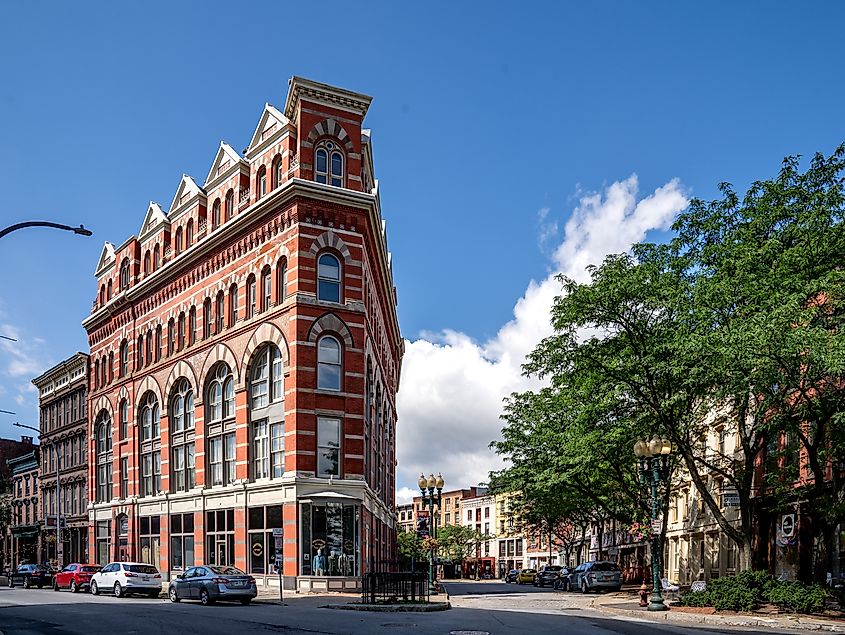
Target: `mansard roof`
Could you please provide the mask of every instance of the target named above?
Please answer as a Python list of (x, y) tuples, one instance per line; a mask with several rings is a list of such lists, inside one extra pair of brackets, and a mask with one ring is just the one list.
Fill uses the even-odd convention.
[(198, 186), (191, 176), (183, 174), (181, 180), (171, 204), (168, 212), (168, 216), (181, 207), (183, 203), (194, 199), (196, 196), (204, 194), (204, 190)]
[(209, 183), (215, 180), (221, 173), (221, 169), (228, 169), (229, 165), (236, 165), (242, 161), (242, 157), (238, 153), (233, 147), (225, 142), (221, 141), (220, 146), (211, 167), (203, 187), (207, 188)]
[(261, 117), (244, 154), (248, 155), (253, 149), (264, 141), (264, 132), (275, 127), (274, 134), (290, 123), (289, 119), (282, 114), (279, 110), (269, 103), (266, 103)]

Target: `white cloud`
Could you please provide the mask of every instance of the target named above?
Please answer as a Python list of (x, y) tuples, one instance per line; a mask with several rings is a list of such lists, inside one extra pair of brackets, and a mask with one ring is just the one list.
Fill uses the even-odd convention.
[[(0, 395), (4, 396), (8, 410), (9, 401), (13, 400), (19, 407), (15, 409), (22, 419), (38, 412), (37, 401), (37, 392), (30, 380), (45, 371), (51, 365), (44, 338), (29, 336), (25, 330), (9, 323), (0, 323), (0, 334), (18, 341), (0, 338)], [(0, 410), (4, 404), (0, 401)]]
[(414, 496), (419, 495), (419, 490), (408, 487), (402, 487), (396, 490), (396, 504), (401, 505), (411, 503), (413, 500)]
[[(490, 470), (500, 469), (502, 462), (488, 447), (489, 442), (500, 437), (502, 401), (510, 393), (536, 387), (538, 383), (521, 375), (521, 366), (526, 356), (543, 337), (551, 334), (550, 309), (561, 288), (555, 276), (561, 272), (578, 281), (587, 281), (587, 265), (600, 263), (606, 255), (626, 251), (634, 243), (643, 239), (650, 230), (667, 229), (678, 212), (687, 206), (687, 198), (679, 181), (674, 179), (638, 201), (638, 178), (633, 175), (623, 181), (614, 182), (602, 192), (583, 194), (566, 224), (562, 241), (553, 252), (553, 271), (542, 281), (530, 281), (525, 292), (514, 305), (514, 315), (489, 342), (478, 343), (466, 334), (447, 329), (435, 334), (425, 333), (416, 341), (407, 341), (397, 405), (399, 420), (397, 432), (397, 500), (413, 496), (416, 480), (421, 472), (442, 471), (447, 489), (467, 487), (486, 480)], [(542, 208), (538, 213), (541, 239), (548, 231), (549, 208)]]

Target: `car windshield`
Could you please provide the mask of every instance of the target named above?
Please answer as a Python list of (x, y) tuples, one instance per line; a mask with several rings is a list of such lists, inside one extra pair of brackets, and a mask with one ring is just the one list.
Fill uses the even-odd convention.
[(132, 565), (124, 565), (125, 569), (131, 572), (145, 574), (157, 574), (158, 570), (154, 566), (145, 564), (134, 564)]
[(593, 565), (593, 570), (598, 571), (620, 571), (620, 568), (615, 563), (607, 562), (598, 562)]
[(83, 572), (93, 573), (99, 571), (99, 567), (93, 566), (83, 566), (79, 569)]
[(544, 570), (548, 572), (556, 572), (560, 571), (563, 567), (562, 566), (554, 565), (548, 565), (550, 566), (546, 566)]
[(227, 566), (209, 566), (208, 568), (215, 573), (221, 575), (245, 575), (245, 573), (235, 567)]

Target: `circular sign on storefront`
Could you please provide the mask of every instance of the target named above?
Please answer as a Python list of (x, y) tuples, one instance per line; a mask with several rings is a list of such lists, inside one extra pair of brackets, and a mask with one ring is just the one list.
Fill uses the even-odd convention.
[(257, 542), (253, 544), (252, 549), (252, 553), (257, 557), (261, 556), (263, 552), (263, 546), (262, 544)]

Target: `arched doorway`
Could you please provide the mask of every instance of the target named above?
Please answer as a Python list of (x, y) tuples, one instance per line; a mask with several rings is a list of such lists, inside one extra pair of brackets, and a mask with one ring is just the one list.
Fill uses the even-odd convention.
[(130, 561), (129, 540), (129, 522), (126, 514), (121, 514), (116, 521), (117, 538), (116, 543), (117, 547), (116, 556), (117, 561)]

